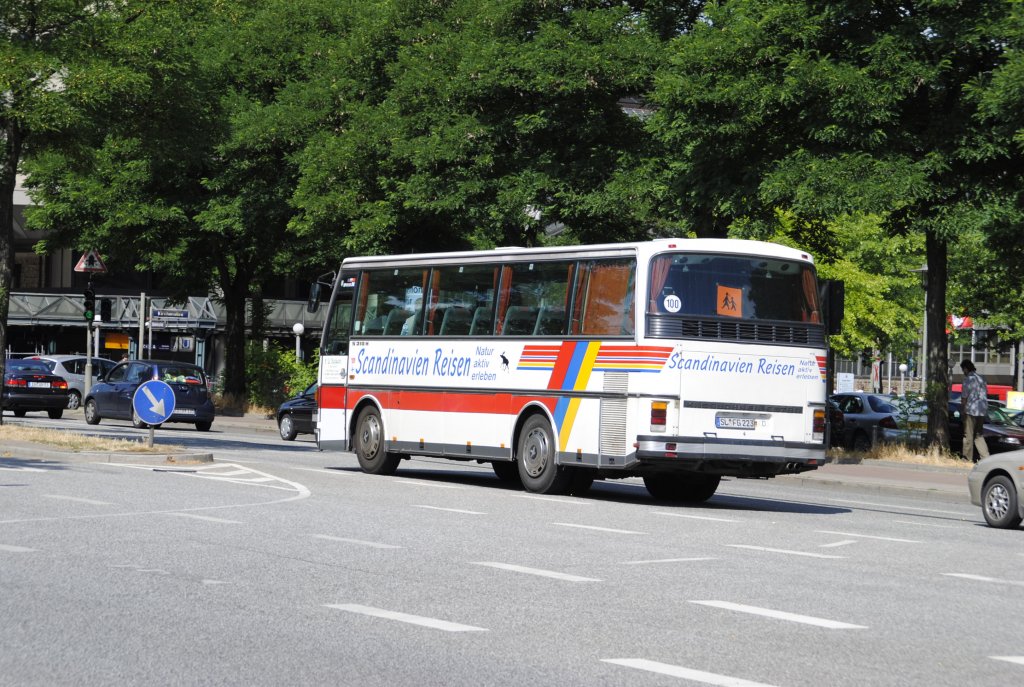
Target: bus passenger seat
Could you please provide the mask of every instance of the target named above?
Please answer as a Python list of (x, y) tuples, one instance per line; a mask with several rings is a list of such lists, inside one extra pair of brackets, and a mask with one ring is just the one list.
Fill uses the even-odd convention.
[(463, 307), (453, 306), (445, 309), (443, 318), (440, 325), (439, 335), (465, 335), (470, 333), (470, 329), (472, 318), (468, 309)]
[(472, 335), (487, 335), (492, 334), (493, 309), (481, 306), (474, 311), (469, 333)]
[(537, 308), (524, 306), (512, 306), (507, 309), (502, 330), (502, 335), (533, 335), (536, 326), (537, 314)]
[(388, 314), (384, 326), (383, 335), (388, 336), (400, 335), (405, 322), (411, 315), (411, 313), (401, 308), (394, 308)]
[(562, 335), (565, 331), (565, 308), (558, 306), (545, 306), (540, 309), (533, 334), (538, 335)]

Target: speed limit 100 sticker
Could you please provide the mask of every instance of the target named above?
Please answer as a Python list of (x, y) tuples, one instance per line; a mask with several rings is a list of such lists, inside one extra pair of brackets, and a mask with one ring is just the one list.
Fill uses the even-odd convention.
[(663, 305), (666, 311), (673, 313), (676, 313), (680, 311), (682, 306), (681, 299), (675, 295), (666, 295), (663, 301)]

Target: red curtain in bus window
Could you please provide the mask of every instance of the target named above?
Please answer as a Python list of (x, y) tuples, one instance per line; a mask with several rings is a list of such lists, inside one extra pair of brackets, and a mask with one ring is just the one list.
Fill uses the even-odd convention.
[(815, 323), (820, 323), (819, 309), (817, 299), (816, 281), (813, 273), (809, 268), (804, 268), (802, 274), (802, 286), (805, 302), (802, 308), (803, 321), (809, 321)]
[(658, 299), (665, 285), (671, 264), (671, 258), (668, 256), (661, 256), (653, 260), (651, 265), (649, 301), (648, 312), (658, 312)]
[(511, 287), (513, 275), (513, 266), (506, 266), (501, 267), (501, 274), (498, 292), (498, 307), (494, 318), (495, 334), (500, 335), (506, 312), (510, 303), (511, 297)]
[(362, 334), (365, 326), (365, 320), (368, 300), (369, 288), (368, 289), (369, 276), (368, 272), (363, 271), (360, 275), (358, 289), (359, 297), (359, 301), (355, 310), (354, 317), (355, 325), (354, 330), (354, 334)]

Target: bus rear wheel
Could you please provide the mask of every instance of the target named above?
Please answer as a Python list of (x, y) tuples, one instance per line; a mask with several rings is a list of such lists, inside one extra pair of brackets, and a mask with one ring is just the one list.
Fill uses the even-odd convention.
[(555, 458), (556, 453), (554, 437), (548, 421), (542, 415), (533, 415), (526, 420), (521, 429), (519, 435), (516, 462), (524, 488), (529, 492), (545, 494), (565, 494), (572, 484), (573, 475), (570, 469), (557, 465)]
[(688, 474), (656, 474), (643, 477), (644, 484), (651, 496), (659, 500), (687, 503), (699, 503), (708, 500), (716, 491), (721, 479), (719, 475), (711, 475), (696, 473)]
[(386, 451), (381, 418), (378, 410), (372, 406), (367, 406), (360, 413), (356, 423), (355, 434), (353, 438), (353, 448), (361, 468), (365, 472), (370, 474), (385, 475), (393, 474), (397, 469), (401, 456)]

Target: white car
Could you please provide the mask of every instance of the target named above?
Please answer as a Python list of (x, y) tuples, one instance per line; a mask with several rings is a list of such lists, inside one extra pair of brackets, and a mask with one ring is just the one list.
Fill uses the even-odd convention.
[(989, 526), (1000, 528), (1016, 528), (1024, 518), (1024, 449), (991, 455), (979, 461), (968, 475), (968, 483), (971, 501), (974, 505), (981, 506), (984, 517)]
[[(69, 388), (67, 408), (73, 410), (80, 407), (84, 393), (86, 357), (82, 355), (43, 355), (30, 357), (45, 363), (52, 373), (66, 380)], [(116, 363), (104, 358), (92, 357), (92, 384), (95, 385)]]

